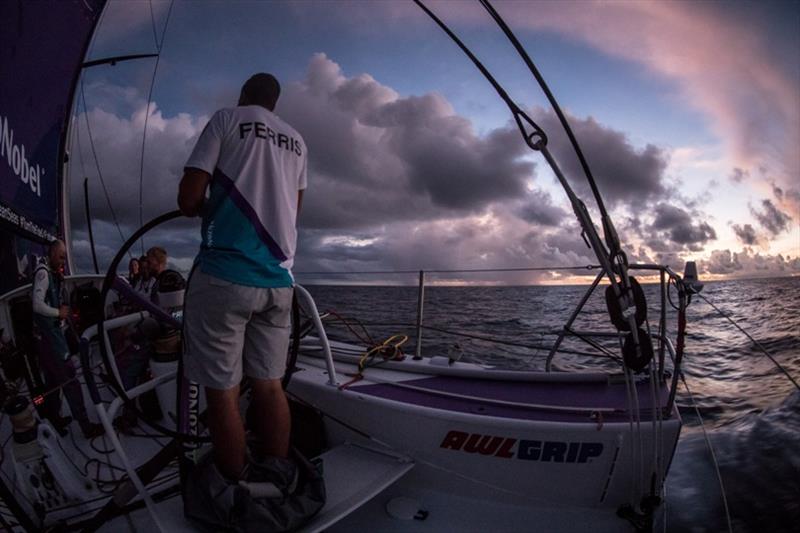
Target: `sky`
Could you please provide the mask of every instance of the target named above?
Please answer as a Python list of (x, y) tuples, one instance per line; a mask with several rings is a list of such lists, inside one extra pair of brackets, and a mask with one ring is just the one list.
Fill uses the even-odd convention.
[[(176, 208), (177, 184), (193, 144), (214, 110), (235, 105), (241, 85), (254, 72), (272, 72), (283, 84), (276, 112), (303, 135), (309, 154), (309, 185), (304, 198), (295, 268), (299, 282), (411, 283), (415, 275), (342, 276), (341, 272), (517, 268), (545, 268), (529, 272), (433, 274), (432, 282), (459, 284), (585, 283), (588, 271), (547, 269), (595, 264), (566, 197), (542, 155), (527, 148), (506, 106), (465, 55), (413, 2), (295, 2), (148, 1), (108, 2), (86, 59), (159, 51), (159, 57), (85, 69), (76, 104), (71, 140), (70, 180), (73, 247), (77, 269), (88, 272), (91, 266), (82, 194), (83, 179), (88, 179), (97, 253), (103, 266), (141, 222)], [(679, 272), (687, 260), (697, 261), (702, 277), (712, 279), (800, 275), (800, 2), (527, 1), (492, 2), (532, 57), (564, 111), (588, 161), (630, 261), (666, 263)], [(514, 100), (549, 135), (549, 149), (572, 186), (600, 224), (588, 183), (551, 107), (513, 47), (478, 2), (426, 1), (480, 58)], [(199, 221), (182, 219), (153, 231), (142, 244), (165, 246), (175, 267), (188, 270), (199, 245)]]

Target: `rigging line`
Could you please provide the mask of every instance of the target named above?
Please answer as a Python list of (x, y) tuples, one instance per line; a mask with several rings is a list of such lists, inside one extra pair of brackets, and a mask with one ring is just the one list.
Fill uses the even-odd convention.
[[(141, 149), (140, 164), (139, 189), (139, 227), (143, 226), (143, 176), (147, 129), (154, 86), (160, 60), (162, 50), (172, 9), (174, 4), (174, 0), (170, 2), (166, 17), (163, 31), (161, 41), (156, 43), (158, 51), (159, 52), (156, 56), (149, 89), (145, 113), (143, 133)], [(144, 255), (144, 239), (142, 235), (140, 241), (141, 255)]]
[(792, 383), (800, 391), (800, 386), (798, 383), (789, 373), (769, 352), (760, 342), (753, 337), (736, 322), (725, 313), (721, 309), (711, 302), (700, 293), (695, 294), (708, 304), (733, 325), (759, 348), (773, 363)]
[(481, 4), (500, 27), (517, 51), (535, 78), (557, 115), (573, 147), (588, 181), (603, 217), (607, 218), (608, 214), (587, 161), (567, 120), (555, 98), (544, 79), (525, 49), (499, 14), (487, 0), (479, 0)]
[[(509, 272), (532, 271), (584, 270), (592, 270), (600, 267), (597, 265), (579, 265), (581, 266), (545, 267), (521, 267), (499, 268), (463, 269), (421, 269), (426, 273), (458, 273), (481, 272)], [(373, 274), (418, 274), (420, 269), (415, 270), (353, 271), (307, 271), (293, 272), (294, 275), (345, 275), (356, 274), (360, 275)]]
[[(547, 135), (509, 96), (504, 89), (464, 43), (455, 34), (450, 28), (419, 0), (413, 0), (417, 5), (447, 34), (468, 57), (492, 86), (508, 107), (526, 143), (531, 149), (539, 151), (547, 144)], [(526, 131), (523, 120), (535, 130), (530, 134)]]
[[(430, 326), (420, 325), (421, 328), (455, 336), (457, 336), (515, 347), (528, 349), (536, 351), (541, 350), (550, 350), (553, 346), (521, 343), (460, 332)], [(557, 352), (561, 354), (568, 354), (589, 357), (607, 357), (621, 364), (621, 359), (608, 352), (600, 354), (591, 352), (564, 348), (559, 348)], [(363, 323), (367, 326), (404, 327), (415, 328), (417, 324), (391, 323)], [(345, 348), (336, 348), (340, 352), (345, 351)], [(350, 350), (356, 352), (361, 353), (361, 350)], [(333, 326), (339, 326), (333, 320)], [(598, 349), (602, 352), (602, 346)]]
[(152, 0), (148, 0), (150, 14), (152, 31), (153, 31), (154, 43), (158, 51), (160, 51), (159, 44), (156, 27), (155, 17), (153, 7)]
[(75, 133), (76, 141), (78, 149), (78, 159), (81, 167), (82, 177), (86, 178), (88, 177), (85, 166), (83, 155), (80, 131), (79, 125), (75, 129)]
[(689, 396), (691, 403), (700, 422), (705, 442), (710, 453), (720, 488), (726, 517), (729, 533), (733, 533), (732, 523), (727, 498), (725, 489), (715, 452), (705, 427), (704, 422), (698, 407), (695, 401), (692, 393), (688, 386), (685, 376), (682, 370), (678, 369), (680, 377)]
[(103, 21), (108, 10), (108, 3), (105, 3), (101, 9), (95, 28), (91, 35), (89, 45), (88, 45), (84, 59), (90, 57), (97, 39), (98, 31)]
[[(571, 335), (576, 337), (580, 340), (588, 344), (608, 357), (613, 360), (614, 360), (622, 365), (623, 360), (619, 357), (612, 354), (609, 350), (590, 338), (570, 328), (565, 327), (564, 330)], [(563, 350), (560, 350), (566, 353), (570, 353)]]
[(80, 88), (85, 121), (92, 154), (100, 182), (115, 225), (123, 244), (126, 240), (123, 234), (106, 186), (100, 166), (93, 139), (85, 97), (83, 74), (81, 75)]
[(96, 275), (99, 271), (93, 234), (92, 220), (89, 207), (88, 176), (86, 172), (82, 151), (82, 145), (80, 135), (80, 123), (75, 128), (75, 135), (78, 151), (78, 157), (83, 179), (84, 177), (84, 207), (86, 218), (87, 227), (92, 255), (93, 265)]
[[(452, 335), (504, 345), (534, 350), (549, 349), (547, 345), (542, 345), (522, 343), (489, 337), (431, 326), (419, 325), (423, 329), (429, 330)], [(416, 327), (416, 324), (406, 323), (385, 323), (361, 322), (359, 323), (365, 326), (388, 327)], [(326, 320), (334, 325), (338, 325), (335, 319)], [(577, 353), (580, 355), (586, 353)]]

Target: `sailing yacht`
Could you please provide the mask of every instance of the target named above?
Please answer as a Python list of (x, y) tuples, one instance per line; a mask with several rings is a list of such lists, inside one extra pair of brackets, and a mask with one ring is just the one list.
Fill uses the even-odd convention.
[[(421, 345), (416, 356), (403, 356), (389, 340), (373, 345), (332, 339), (309, 291), (297, 285), (298, 305), (286, 384), (298, 433), (294, 442), (324, 476), (325, 505), (302, 526), (302, 531), (504, 531), (649, 530), (659, 521), (665, 481), (682, 426), (674, 399), (684, 346), (685, 312), (691, 293), (698, 289), (691, 267), (683, 277), (664, 265), (629, 264), (598, 191), (593, 187), (603, 221), (601, 237), (584, 202), (575, 194), (547, 148), (547, 135), (514, 103), (487, 70), (434, 13), (419, 1), (418, 5), (460, 45), (507, 104), (527, 144), (545, 158), (562, 185), (598, 262), (596, 277), (557, 336), (543, 371), (512, 371), (458, 360), (447, 353), (427, 353)], [(80, 335), (81, 390), (106, 435), (88, 440), (72, 431), (62, 436), (38, 410), (47, 395), (60, 393), (43, 389), (31, 340), (29, 284), (11, 288), (0, 296), (3, 371), (0, 473), (1, 522), (10, 530), (40, 531), (49, 529), (115, 531), (129, 526), (138, 531), (195, 531), (197, 526), (185, 517), (182, 497), (187, 470), (210, 451), (203, 420), (203, 391), (182, 376), (179, 356), (149, 361), (153, 379), (126, 389), (120, 371), (127, 331), (146, 321), (158, 321), (179, 329), (181, 312), (157, 307), (132, 291), (117, 276), (117, 267), (133, 244), (149, 230), (179, 215), (169, 212), (144, 225), (122, 246), (105, 275), (66, 275), (64, 289), (73, 307), (73, 322)], [(58, 234), (70, 241), (65, 176), (71, 113), (78, 77), (83, 69), (142, 57), (124, 56), (84, 62), (86, 48), (106, 2), (102, 0), (49, 3), (2, 2), (0, 19), (21, 21), (0, 34), (3, 45), (0, 174), (0, 246), (4, 262), (38, 253)], [(565, 339), (578, 339), (601, 351), (617, 345), (619, 366), (568, 371), (558, 370)], [(577, 331), (575, 320), (602, 282), (608, 304), (609, 327), (595, 331)], [(158, 419), (141, 412), (139, 431), (120, 433), (112, 422), (126, 408), (142, 412), (144, 400), (155, 395), (162, 413)], [(648, 305), (633, 272), (661, 277), (657, 317), (647, 319)], [(513, 34), (488, 2), (480, 2), (536, 72)], [(667, 310), (671, 291), (676, 292), (678, 323), (671, 325)], [(124, 313), (114, 313), (113, 300), (123, 298), (130, 304)], [(18, 282), (4, 275), (5, 288)]]

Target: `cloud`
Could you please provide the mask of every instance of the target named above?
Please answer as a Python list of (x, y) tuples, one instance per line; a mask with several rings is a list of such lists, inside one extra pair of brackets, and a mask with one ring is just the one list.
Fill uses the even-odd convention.
[[(555, 226), (565, 214), (543, 190), (527, 190), (536, 166), (521, 157), (529, 152), (516, 131), (510, 125), (478, 135), (468, 120), (456, 114), (445, 98), (435, 93), (404, 98), (366, 74), (348, 77), (324, 53), (311, 58), (305, 80), (287, 85), (276, 111), (303, 134), (310, 153), (309, 185), (300, 219), (302, 248), (313, 257), (310, 262), (324, 266), (335, 257), (347, 264), (419, 265), (428, 262), (441, 266), (458, 266), (457, 260), (475, 251), (483, 267), (488, 260), (512, 261), (520, 257), (505, 249), (509, 236), (530, 231), (538, 225)], [(82, 147), (72, 155), (71, 209), (76, 250), (88, 250), (80, 177), (90, 177), (90, 201), (101, 263), (106, 263), (120, 243), (139, 226), (140, 163), (146, 103), (134, 89), (98, 84), (87, 86), (88, 113), (76, 117)], [(150, 105), (142, 187), (142, 221), (175, 208), (177, 186), (185, 160), (208, 117), (183, 114), (165, 116), (154, 103)], [(196, 254), (198, 239), (197, 221), (184, 220), (146, 238), (146, 245), (161, 244), (180, 262)], [(94, 167), (86, 122), (88, 118), (113, 214)], [(501, 224), (514, 225), (514, 233), (481, 219), (494, 220), (493, 208), (508, 202)], [(91, 265), (88, 255), (81, 254), (84, 269)], [(524, 222), (511, 213), (515, 210), (528, 219)], [(541, 241), (528, 241), (530, 247)]]
[[(588, 162), (604, 200), (611, 204), (622, 203), (640, 206), (649, 201), (663, 198), (667, 192), (664, 183), (664, 171), (667, 165), (666, 155), (659, 147), (649, 144), (641, 151), (633, 147), (624, 133), (602, 125), (591, 117), (581, 119), (565, 113), (572, 129)], [(589, 197), (591, 191), (578, 159), (554, 112), (539, 108), (534, 111), (534, 120), (550, 135), (549, 147), (579, 195)]]
[[(164, 116), (155, 103), (150, 105), (143, 173), (140, 170), (146, 103), (133, 89), (97, 84), (86, 87), (89, 111), (75, 117), (70, 164), (70, 211), (74, 256), (81, 271), (91, 270), (91, 259), (83, 197), (83, 180), (88, 177), (90, 203), (96, 247), (100, 264), (103, 270), (125, 240), (140, 226), (139, 211), (140, 175), (142, 196), (142, 222), (177, 208), (177, 189), (183, 166), (197, 137), (209, 118), (205, 116), (194, 117), (184, 113), (170, 117)], [(197, 220), (181, 219), (145, 236), (144, 246), (163, 245), (171, 256), (179, 259), (194, 256), (197, 250), (199, 232)], [(87, 123), (87, 118), (97, 159), (95, 164)], [(139, 242), (131, 253), (139, 256), (142, 246)]]
[(568, 217), (568, 213), (559, 207), (553, 205), (551, 195), (544, 191), (535, 189), (530, 191), (525, 198), (514, 211), (516, 215), (525, 221), (546, 226), (557, 226), (561, 224), (564, 219)]
[(748, 171), (738, 167), (735, 167), (729, 177), (730, 181), (738, 184), (743, 182), (749, 178), (749, 173)]
[(758, 210), (750, 206), (750, 211), (763, 228), (767, 230), (772, 236), (776, 236), (789, 228), (791, 217), (777, 208), (769, 198), (762, 200), (762, 210)]
[(356, 228), (407, 220), (420, 220), (482, 213), (491, 203), (523, 196), (526, 182), (533, 176), (534, 164), (521, 159), (527, 149), (518, 134), (510, 126), (497, 129), (478, 137), (469, 120), (456, 114), (448, 101), (437, 93), (404, 97), (365, 74), (347, 78), (337, 64), (323, 54), (316, 54), (310, 61), (305, 81), (290, 85), (277, 110), (302, 133), (309, 148), (311, 184), (306, 198), (308, 213), (303, 215), (302, 224), (314, 228)]
[(780, 254), (773, 255), (754, 253), (751, 248), (747, 247), (739, 252), (732, 252), (728, 249), (712, 251), (709, 258), (699, 261), (699, 268), (706, 273), (738, 278), (757, 277), (767, 277), (793, 275), (800, 273), (800, 258), (786, 257)]
[[(636, 62), (658, 75), (677, 81), (684, 101), (707, 115), (743, 171), (764, 167), (771, 170), (785, 190), (800, 191), (796, 178), (800, 173), (800, 121), (798, 117), (800, 93), (794, 56), (780, 57), (781, 50), (796, 51), (797, 37), (784, 38), (783, 49), (776, 49), (775, 20), (759, 20), (753, 4), (739, 3), (734, 10), (727, 5), (710, 3), (654, 2), (579, 2), (537, 3), (535, 10), (527, 2), (507, 2), (497, 6), (498, 11), (515, 29), (554, 30), (589, 44), (607, 54)], [(474, 24), (492, 24), (482, 10), (463, 9), (459, 2), (437, 4), (436, 10), (449, 21), (464, 21)], [(785, 35), (797, 35), (788, 30)]]
[[(141, 53), (155, 53), (158, 48), (158, 43), (163, 39), (167, 21), (167, 14), (171, 8), (169, 0), (150, 0), (146, 2), (107, 2), (103, 10), (94, 38), (94, 42), (90, 50), (92, 58), (129, 54), (133, 48)], [(99, 50), (99, 53), (91, 53)]]
[(751, 246), (757, 245), (760, 241), (760, 239), (756, 231), (751, 224), (747, 224), (741, 225), (733, 223), (732, 228), (737, 237), (744, 245)]
[(731, 274), (742, 270), (743, 266), (738, 259), (738, 254), (732, 253), (727, 250), (714, 250), (711, 254), (709, 258), (701, 262), (701, 266), (703, 271), (714, 274)]
[[(479, 135), (469, 120), (457, 114), (444, 96), (434, 93), (405, 97), (367, 74), (349, 76), (323, 53), (312, 57), (304, 80), (286, 85), (277, 112), (302, 133), (310, 151), (310, 183), (302, 214), (296, 271), (397, 270), (582, 265), (597, 262), (582, 240), (572, 214), (537, 183), (537, 168), (512, 123)], [(589, 118), (570, 117), (594, 170), (602, 192), (612, 208), (638, 207), (620, 228), (633, 261), (657, 261), (682, 267), (685, 252), (698, 251), (718, 236), (704, 215), (674, 193), (665, 176), (666, 152), (658, 146), (634, 147), (625, 134)], [(122, 231), (127, 237), (139, 224), (139, 162), (146, 105), (139, 95), (130, 89), (97, 84), (91, 90), (89, 117), (100, 162)], [(182, 114), (167, 117), (154, 103), (150, 108), (144, 174), (144, 220), (173, 208), (182, 166), (208, 117)], [(96, 236), (101, 261), (107, 261), (121, 242), (93, 167), (83, 115), (78, 120), (83, 141), (81, 155), (89, 177)], [(755, 254), (747, 248), (740, 252), (718, 251), (708, 259), (708, 272), (785, 274), (796, 271), (797, 259)], [(165, 244), (176, 265), (188, 265), (199, 243), (197, 220), (178, 222), (147, 238), (147, 245)], [(79, 162), (73, 143), (72, 180), (73, 225), (77, 256), (85, 266), (90, 264), (82, 211)], [(582, 196), (589, 190), (565, 140), (555, 133), (550, 145)], [(502, 279), (510, 284), (552, 279), (561, 273), (512, 273)], [(786, 215), (770, 201), (757, 212), (776, 227), (787, 224)], [(555, 119), (553, 113), (536, 109), (536, 118), (551, 131), (560, 130), (547, 124)], [(732, 227), (746, 245), (754, 232), (748, 224)], [(497, 279), (494, 274), (453, 275), (467, 282)], [(123, 101), (115, 110), (113, 101)]]
[[(655, 208), (655, 216), (650, 228), (658, 236), (665, 237), (673, 243), (683, 246), (692, 251), (702, 251), (702, 245), (711, 240), (716, 240), (716, 231), (706, 222), (693, 223), (693, 218), (688, 212), (678, 207), (664, 203), (659, 203)], [(650, 248), (659, 249), (659, 245), (655, 244)]]
[[(592, 252), (576, 236), (574, 228), (559, 228), (539, 229), (499, 207), (479, 217), (445, 218), (423, 222), (404, 221), (363, 232), (349, 232), (337, 235), (321, 230), (302, 230), (300, 237), (296, 271), (300, 282), (344, 279), (339, 276), (304, 276), (301, 272), (395, 270), (475, 269), (503, 267), (553, 267), (574, 266), (581, 267), (568, 273), (585, 274), (584, 266), (594, 262)], [(532, 271), (510, 273), (460, 273), (441, 275), (429, 274), (429, 279), (445, 278), (470, 283), (479, 282), (530, 283), (553, 278), (555, 271)], [(353, 279), (364, 280), (416, 282), (416, 275), (372, 277), (359, 276)]]
[[(595, 1), (577, 2), (537, 2), (533, 10), (530, 2), (502, 2), (495, 7), (523, 41), (530, 37), (525, 31), (555, 32), (588, 45), (605, 54), (641, 65), (660, 80), (667, 80), (671, 98), (677, 98), (705, 115), (740, 173), (730, 177), (736, 180), (763, 169), (771, 173), (787, 193), (784, 206), (794, 212), (800, 211), (800, 188), (796, 179), (800, 172), (800, 119), (800, 86), (796, 58), (798, 40), (796, 30), (797, 7), (786, 3), (732, 3)], [(435, 1), (429, 5), (441, 18), (457, 29), (496, 27), (483, 9), (457, 1)], [(434, 28), (433, 23), (413, 8), (384, 3), (380, 5), (388, 22), (405, 25), (416, 24)]]

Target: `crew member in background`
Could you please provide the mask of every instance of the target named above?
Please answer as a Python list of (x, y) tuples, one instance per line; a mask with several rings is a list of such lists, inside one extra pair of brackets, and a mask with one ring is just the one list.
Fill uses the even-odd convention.
[(139, 258), (139, 278), (137, 284), (133, 286), (134, 290), (140, 293), (144, 296), (149, 299), (149, 297), (156, 279), (152, 276), (151, 276), (146, 255), (144, 255)]
[(89, 422), (80, 385), (75, 378), (75, 372), (64, 330), (67, 326), (65, 321), (69, 316), (69, 307), (62, 297), (63, 269), (66, 259), (65, 244), (57, 239), (49, 246), (47, 263), (38, 266), (35, 272), (32, 297), (33, 319), (33, 334), (45, 383), (45, 389), (56, 397), (53, 423), (60, 431), (72, 420), (68, 417), (61, 417), (58, 387), (62, 388), (73, 416), (79, 423), (85, 438), (92, 438), (104, 434), (102, 425)]
[(139, 260), (136, 258), (131, 258), (129, 262), (129, 273), (127, 279), (128, 282), (132, 288), (136, 288), (135, 287), (139, 280), (140, 274), (140, 269)]
[(150, 277), (153, 281), (148, 294), (148, 298), (153, 301), (158, 290), (158, 278), (167, 268), (167, 261), (168, 257), (165, 249), (158, 246), (149, 248), (146, 254), (146, 260)]
[[(202, 215), (202, 243), (187, 293), (184, 315), (185, 377), (205, 387), (208, 405), (208, 424), (214, 449), (214, 463), (221, 474), (230, 482), (242, 479), (247, 461), (245, 431), (239, 412), (239, 386), (244, 372), (253, 387), (253, 409), (258, 413), (255, 431), (260, 440), (260, 453), (293, 466), (288, 457), (291, 420), (287, 401), (280, 382), (285, 370), (290, 333), (290, 314), (294, 282), (291, 271), (296, 244), (296, 221), (306, 183), (307, 149), (300, 135), (273, 112), (281, 88), (273, 75), (255, 74), (243, 85), (237, 107), (217, 110), (202, 133), (186, 165), (179, 189), (178, 203), (182, 213), (190, 217)], [(206, 202), (204, 193), (210, 184), (210, 196)]]

